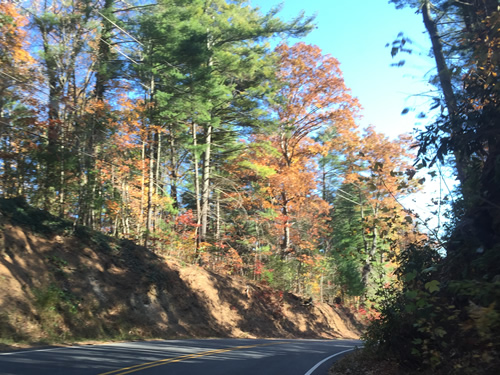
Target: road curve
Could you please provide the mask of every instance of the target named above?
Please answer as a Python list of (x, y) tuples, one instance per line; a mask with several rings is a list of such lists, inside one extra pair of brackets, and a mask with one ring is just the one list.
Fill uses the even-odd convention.
[(21, 351), (0, 353), (0, 375), (124, 375), (128, 374), (147, 375), (220, 375), (224, 374), (239, 375), (325, 375), (331, 364), (343, 354), (363, 344), (358, 340), (290, 340), (238, 339), (208, 339), (194, 340), (175, 340), (132, 342), (97, 345), (91, 345)]

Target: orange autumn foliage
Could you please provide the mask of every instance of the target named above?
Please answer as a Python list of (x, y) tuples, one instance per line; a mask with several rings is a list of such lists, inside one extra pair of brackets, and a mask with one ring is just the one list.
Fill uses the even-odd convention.
[(9, 2), (1, 2), (0, 7), (0, 63), (3, 69), (7, 67), (13, 69), (16, 64), (18, 66), (26, 64), (31, 64), (35, 61), (33, 59), (27, 50), (28, 45), (26, 40), (27, 32), (21, 28), (27, 25), (27, 21), (25, 17), (20, 14), (13, 3)]
[(302, 248), (312, 248), (316, 245), (314, 240), (326, 226), (327, 215), (330, 208), (317, 194), (317, 157), (326, 154), (328, 148), (312, 138), (321, 131), (333, 127), (337, 133), (349, 138), (355, 128), (354, 120), (358, 106), (356, 101), (350, 94), (344, 83), (338, 61), (329, 55), (323, 55), (319, 47), (299, 43), (293, 46), (281, 45), (275, 50), (280, 55), (277, 77), (281, 84), (278, 104), (273, 107), (279, 121), (276, 131), (270, 138), (271, 144), (277, 151), (276, 156), (268, 159), (267, 164), (276, 171), (275, 175), (269, 177), (267, 192), (272, 198), (269, 203), (279, 209), (282, 220), (276, 224), (277, 230), (281, 229), (283, 238), (281, 246), (282, 252), (290, 252), (293, 247)]

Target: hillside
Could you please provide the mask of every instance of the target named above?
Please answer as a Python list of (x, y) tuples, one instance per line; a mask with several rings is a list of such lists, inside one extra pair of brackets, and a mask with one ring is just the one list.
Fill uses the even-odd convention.
[(73, 227), (72, 223), (53, 217), (44, 211), (33, 209), (21, 200), (0, 200), (0, 338), (4, 348), (19, 343), (27, 344), (116, 339), (198, 337), (211, 337), (356, 338), (360, 334), (347, 312), (321, 303), (311, 303), (294, 294), (275, 291), (263, 285), (253, 284), (242, 278), (219, 275), (196, 266), (181, 265), (172, 260), (167, 260), (128, 240), (118, 240), (82, 227)]

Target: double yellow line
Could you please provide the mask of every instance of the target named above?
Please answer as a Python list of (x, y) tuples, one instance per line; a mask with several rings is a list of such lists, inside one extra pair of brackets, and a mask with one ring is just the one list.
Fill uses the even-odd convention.
[(260, 347), (275, 345), (285, 344), (288, 342), (279, 342), (275, 343), (270, 343), (254, 345), (232, 347), (223, 349), (212, 350), (198, 353), (191, 354), (149, 362), (136, 365), (119, 369), (104, 373), (98, 375), (123, 375), (167, 364), (172, 363), (184, 361), (190, 359), (213, 355), (227, 352), (246, 349)]

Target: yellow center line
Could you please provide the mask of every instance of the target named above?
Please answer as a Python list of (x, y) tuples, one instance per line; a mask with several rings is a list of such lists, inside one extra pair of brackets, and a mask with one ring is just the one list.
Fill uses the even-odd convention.
[(188, 354), (190, 355), (185, 355), (177, 357), (164, 359), (156, 361), (144, 363), (142, 364), (132, 366), (119, 369), (104, 373), (98, 374), (101, 375), (107, 375), (116, 374), (122, 371), (127, 370), (134, 369), (140, 367), (146, 366), (152, 364), (156, 364), (156, 363), (160, 364), (163, 362), (168, 362), (176, 358), (182, 358), (186, 359), (190, 358), (195, 355), (193, 354)]
[(233, 351), (265, 346), (285, 344), (289, 342), (279, 342), (277, 343), (271, 343), (242, 346), (220, 349), (213, 350), (197, 353), (189, 354), (171, 358), (167, 358), (160, 360), (144, 363), (111, 371), (109, 372), (98, 374), (101, 375), (124, 375), (159, 366), (164, 365), (170, 363), (180, 362), (185, 360), (190, 359)]

